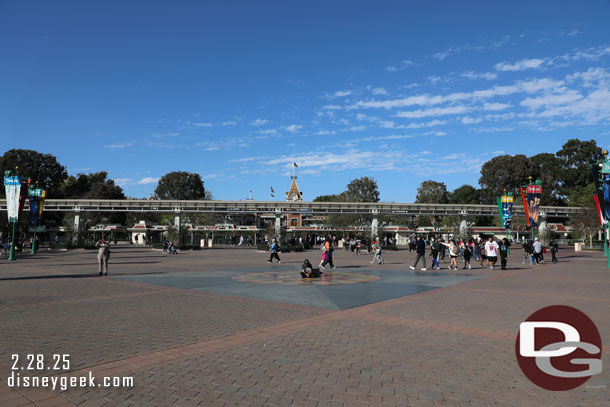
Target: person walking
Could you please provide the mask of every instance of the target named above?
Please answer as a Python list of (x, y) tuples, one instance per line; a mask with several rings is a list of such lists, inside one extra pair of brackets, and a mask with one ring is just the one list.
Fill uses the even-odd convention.
[(374, 255), (373, 260), (369, 263), (373, 264), (377, 259), (379, 265), (384, 263), (384, 261), (382, 255), (382, 250), (380, 242), (378, 238), (377, 240), (373, 246)]
[(528, 240), (527, 242), (523, 244), (524, 255), (523, 264), (525, 264), (529, 259), (529, 265), (533, 265), (534, 263), (533, 258), (533, 254), (534, 250), (531, 241)]
[(536, 262), (536, 264), (544, 264), (544, 261), (542, 255), (542, 245), (538, 238), (536, 237), (533, 245), (534, 253), (534, 258)]
[(470, 245), (466, 242), (465, 242), (462, 249), (462, 253), (464, 260), (464, 265), (463, 269), (468, 269), (468, 270), (472, 269), (471, 264), (472, 253)]
[(490, 236), (488, 240), (485, 244), (485, 251), (489, 268), (491, 269), (489, 270), (494, 270), (495, 264), (497, 261), (497, 252), (499, 248), (499, 247), (498, 243), (494, 241), (493, 237)]
[(557, 242), (554, 240), (556, 239), (551, 239), (549, 245), (552, 257), (552, 262), (557, 262), (557, 259), (556, 254), (559, 248)]
[(272, 240), (272, 244), (270, 250), (271, 253), (269, 258), (268, 263), (272, 263), (273, 258), (276, 258), (278, 261), (278, 263), (281, 263), (281, 260), (278, 254), (280, 250), (280, 249), (279, 245), (276, 239), (275, 238)]
[(324, 246), (324, 252), (326, 256), (326, 259), (321, 263), (320, 267), (323, 271), (328, 263), (332, 269), (335, 269), (334, 263), (332, 258), (333, 250), (332, 240), (330, 236), (331, 235), (327, 235), (325, 239)]
[(440, 266), (438, 262), (439, 250), (438, 251), (439, 246), (439, 242), (435, 241), (435, 238), (431, 238), (431, 242), (430, 247), (431, 251), (430, 256), (432, 256), (433, 265), (432, 269), (440, 270)]
[(109, 250), (110, 243), (105, 239), (103, 235), (102, 236), (95, 245), (96, 248), (98, 248), (98, 252), (97, 257), (99, 269), (99, 276), (102, 276), (102, 272), (105, 271), (105, 275), (108, 276), (108, 265), (110, 254), (110, 248)]
[(459, 246), (457, 245), (453, 239), (450, 239), (448, 244), (443, 242), (443, 247), (447, 248), (449, 252), (450, 258), (451, 259), (449, 269), (456, 270), (458, 269), (457, 264), (457, 257), (459, 256), (460, 252)]
[(423, 268), (421, 268), (421, 271), (425, 271), (427, 270), (426, 266), (426, 262), (425, 253), (426, 245), (424, 239), (420, 236), (417, 237), (416, 246), (416, 252), (417, 254), (416, 259), (414, 263), (410, 268), (410, 269), (415, 270), (416, 266), (421, 258), (423, 262)]
[(501, 269), (506, 271), (507, 267), (507, 261), (509, 248), (511, 245), (509, 241), (505, 238), (503, 238), (499, 246), (500, 257), (501, 261)]

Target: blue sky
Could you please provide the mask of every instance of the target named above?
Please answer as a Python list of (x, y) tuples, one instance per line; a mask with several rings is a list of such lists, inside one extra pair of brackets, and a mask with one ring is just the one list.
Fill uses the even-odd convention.
[(445, 182), (451, 190), (465, 183), (477, 185), (481, 164), (499, 154), (555, 152), (570, 138), (595, 139), (607, 149), (610, 142), (610, 1), (567, 1), (512, 2), (318, 1), (0, 1), (0, 138), (4, 149), (27, 148), (56, 155), (72, 174), (105, 170), (133, 197), (149, 197), (159, 176), (174, 170), (199, 172), (216, 199), (246, 199), (251, 188), (256, 200), (267, 200), (272, 185), (279, 200), (289, 188), (292, 161), (298, 162), (298, 182), (306, 201), (322, 194), (341, 192), (350, 180), (367, 175), (377, 179), (383, 201), (413, 202), (418, 185), (427, 178)]

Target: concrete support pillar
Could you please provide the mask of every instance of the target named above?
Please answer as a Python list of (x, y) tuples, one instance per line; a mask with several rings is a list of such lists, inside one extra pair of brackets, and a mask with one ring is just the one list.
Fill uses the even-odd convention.
[(178, 241), (177, 243), (183, 243), (181, 242), (180, 242), (181, 236), (181, 213), (180, 209), (174, 209), (174, 216), (175, 214), (174, 222), (174, 226), (177, 230), (178, 232)]
[(279, 241), (281, 233), (281, 213), (282, 212), (279, 211), (275, 212), (275, 236), (278, 241)]
[(379, 227), (378, 218), (378, 210), (374, 209), (372, 213), (371, 235), (371, 239), (376, 239), (378, 236)]
[(77, 246), (79, 242), (80, 238), (80, 208), (75, 208), (74, 227), (74, 232), (72, 244), (75, 246)]
[[(460, 211), (460, 222), (459, 231), (460, 237), (464, 238), (468, 237), (466, 235), (468, 232), (468, 225), (467, 220), (468, 212), (466, 211)], [(469, 235), (468, 238), (470, 237)]]

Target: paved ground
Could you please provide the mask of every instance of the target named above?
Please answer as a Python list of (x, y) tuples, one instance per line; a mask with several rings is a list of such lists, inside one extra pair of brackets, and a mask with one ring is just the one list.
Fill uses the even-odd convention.
[[(0, 261), (0, 406), (103, 406), (127, 405), (146, 406), (287, 405), (310, 406), (408, 405), (541, 406), (610, 406), (610, 357), (606, 347), (603, 352), (604, 371), (576, 390), (554, 393), (538, 388), (524, 377), (515, 361), (514, 346), (519, 323), (539, 308), (560, 303), (581, 309), (598, 325), (604, 344), (610, 341), (610, 273), (601, 254), (560, 251), (560, 263), (534, 267), (521, 265), (518, 252), (511, 256), (508, 271), (470, 270), (412, 273), (408, 268), (414, 257), (405, 250), (385, 253), (386, 265), (371, 265), (369, 256), (352, 256), (342, 251), (336, 253), (337, 283), (302, 282), (292, 276), (305, 256), (318, 260), (319, 252), (283, 254), (281, 264), (267, 265), (265, 254), (249, 249), (213, 249), (168, 256), (148, 249), (123, 247), (113, 250), (109, 277), (97, 277), (95, 253), (82, 251), (41, 253), (8, 263), (5, 256)], [(136, 385), (130, 388), (85, 387), (65, 391), (8, 387), (7, 380), (11, 373), (11, 355), (42, 354), (46, 356), (69, 353), (72, 369), (63, 376), (132, 376)], [(45, 371), (18, 370), (18, 374), (59, 377)]]

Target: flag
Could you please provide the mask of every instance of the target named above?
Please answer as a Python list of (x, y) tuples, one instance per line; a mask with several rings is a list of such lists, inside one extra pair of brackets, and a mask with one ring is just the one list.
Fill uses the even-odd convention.
[(32, 225), (37, 225), (41, 211), (40, 207), (43, 193), (43, 190), (31, 186), (28, 190), (30, 215), (30, 221)]
[(505, 228), (508, 229), (511, 227), (512, 221), (512, 214), (514, 198), (511, 192), (507, 195), (503, 195), (500, 197), (501, 207), (501, 211), (502, 223)]
[(529, 226), (532, 227), (538, 226), (539, 218), (539, 211), (541, 196), (541, 181), (537, 180), (535, 184), (527, 185), (526, 189), (528, 209), (529, 213)]
[(296, 162), (293, 162), (294, 167), (297, 168), (298, 168), (298, 166)]
[(274, 196), (274, 190), (272, 186), (271, 186), (270, 190), (270, 194), (273, 199)]
[(12, 176), (11, 171), (6, 171), (5, 174), (4, 181), (6, 197), (7, 207), (8, 221), (11, 223), (16, 223), (18, 219), (19, 199), (20, 195), (21, 183), (21, 179), (17, 176)]

